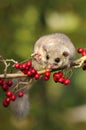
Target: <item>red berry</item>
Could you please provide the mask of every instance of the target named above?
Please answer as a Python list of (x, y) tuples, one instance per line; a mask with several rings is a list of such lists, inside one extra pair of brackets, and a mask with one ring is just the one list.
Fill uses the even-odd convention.
[(23, 64), (20, 64), (19, 69), (22, 70), (23, 70)]
[(70, 80), (68, 79), (64, 79), (64, 84), (66, 85), (70, 84)]
[(16, 63), (15, 65), (14, 63), (14, 68), (19, 69), (20, 69), (20, 63)]
[(12, 91), (7, 91), (6, 94), (7, 97), (11, 97), (13, 95)]
[(18, 93), (19, 98), (20, 96), (21, 98), (24, 94), (24, 92), (20, 91)]
[(34, 77), (36, 80), (40, 78), (40, 74), (37, 73)]
[(36, 76), (34, 75), (38, 72), (33, 68), (32, 67), (31, 72), (32, 76)]
[(23, 65), (22, 63), (22, 68), (25, 69), (26, 69), (27, 66), (25, 62)]
[(54, 81), (57, 82), (58, 82), (58, 81), (63, 75), (63, 73), (61, 72), (57, 72), (59, 73), (54, 73), (53, 76)]
[(58, 73), (60, 78), (63, 76), (63, 72), (59, 71)]
[(8, 97), (4, 100), (8, 103), (10, 103), (11, 99)]
[(27, 76), (30, 77), (32, 76), (32, 74), (30, 70), (27, 72)]
[(83, 62), (86, 63), (86, 60)]
[(3, 83), (4, 80), (0, 78), (0, 84), (2, 87)]
[(78, 50), (78, 53), (83, 53), (84, 51), (84, 49), (82, 48), (78, 48), (77, 52)]
[(22, 73), (27, 74), (28, 70), (25, 69), (21, 71), (24, 72)]
[(7, 84), (10, 88), (12, 86), (12, 82), (13, 81), (9, 80), (8, 79)]
[(62, 77), (58, 79), (58, 82), (63, 83), (64, 82), (64, 78)]
[(83, 51), (82, 54), (82, 56), (86, 56), (86, 51)]
[(27, 63), (26, 61), (26, 65), (27, 67), (31, 67), (32, 66), (32, 62), (30, 61), (28, 61)]
[(46, 71), (44, 74), (44, 76), (49, 77), (50, 77), (51, 72), (50, 71)]
[(58, 82), (59, 77), (60, 78), (58, 73), (54, 73), (53, 76), (54, 81), (57, 82)]
[(58, 82), (58, 78), (54, 76), (53, 75), (53, 80), (56, 82)]
[(84, 64), (82, 68), (84, 70), (86, 70), (86, 64)]
[(42, 77), (45, 79), (43, 80), (47, 80), (46, 81), (50, 79), (50, 77), (46, 76)]
[(8, 107), (9, 103), (5, 102), (7, 101), (2, 101), (4, 102), (2, 103), (4, 107)]
[(50, 79), (50, 76), (51, 72), (50, 71), (46, 71), (44, 74), (44, 78), (43, 76), (44, 80), (46, 80), (46, 81)]
[(11, 97), (11, 100), (14, 101), (16, 100), (16, 95), (13, 94)]
[(54, 72), (53, 77), (59, 79), (60, 77), (61, 76), (57, 73), (55, 73)]
[(7, 85), (7, 83), (4, 79), (3, 81), (3, 85)]
[(7, 91), (9, 87), (8, 86), (7, 84), (3, 84), (2, 89), (5, 91)]

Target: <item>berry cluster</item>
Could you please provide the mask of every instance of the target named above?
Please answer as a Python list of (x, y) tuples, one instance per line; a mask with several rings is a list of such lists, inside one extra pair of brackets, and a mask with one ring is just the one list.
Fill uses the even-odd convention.
[[(0, 85), (2, 89), (5, 93), (5, 97), (6, 96), (2, 104), (3, 104), (4, 107), (10, 106), (9, 105), (11, 101), (15, 101), (17, 97), (18, 95), (18, 97), (22, 97), (24, 94), (24, 92), (23, 91), (19, 91), (19, 92), (15, 94), (15, 92), (12, 92), (10, 88), (11, 88), (12, 84), (13, 84), (11, 80), (7, 80), (0, 78)], [(30, 78), (34, 77), (36, 80), (40, 78), (40, 74), (38, 74), (36, 70), (32, 67), (32, 62), (29, 61), (25, 63), (20, 64), (22, 63), (18, 63), (14, 64), (14, 68), (18, 69), (28, 76), (28, 77), (32, 77)]]
[(25, 92), (20, 91), (17, 93), (17, 95), (12, 92), (10, 89), (10, 88), (12, 85), (13, 84), (11, 80), (6, 81), (5, 79), (0, 78), (0, 85), (2, 89), (5, 93), (5, 97), (6, 96), (2, 104), (3, 104), (4, 107), (10, 106), (9, 105), (11, 101), (15, 101), (16, 100), (16, 96), (19, 95), (17, 96), (22, 97), (24, 93)]
[(56, 83), (58, 82), (63, 84), (66, 85), (70, 84), (70, 80), (68, 78), (62, 77), (64, 76), (63, 72), (58, 72), (53, 74), (53, 78)]
[[(62, 71), (60, 71), (58, 72), (53, 74), (53, 79), (57, 84), (57, 82), (60, 83), (67, 85), (70, 84), (70, 80), (67, 78), (63, 77), (64, 75)], [(46, 71), (44, 74), (44, 80), (46, 80), (46, 81), (50, 79), (50, 76), (51, 72), (50, 71)]]
[[(22, 97), (24, 94), (24, 92), (23, 91), (19, 91), (19, 92), (15, 94), (15, 92), (14, 92), (10, 89), (12, 85), (13, 84), (11, 80), (7, 80), (0, 78), (0, 85), (2, 89), (3, 91), (4, 89), (5, 95), (6, 96), (3, 102), (3, 106), (5, 107), (9, 106), (9, 105), (11, 101), (15, 101), (17, 97), (18, 95), (18, 97)], [(36, 71), (32, 65), (32, 62), (30, 61), (25, 62), (27, 63), (18, 63), (14, 64), (14, 68), (18, 69), (29, 77), (32, 78), (36, 79), (37, 81), (40, 77), (40, 75), (37, 71), (37, 69)], [(62, 71), (60, 71), (58, 72), (53, 74), (53, 79), (57, 84), (57, 82), (62, 83), (66, 85), (70, 84), (70, 80), (66, 78), (64, 78), (64, 75)], [(43, 75), (43, 79), (46, 81), (50, 79), (51, 72), (50, 71), (46, 71)]]
[(45, 81), (49, 80), (50, 78), (51, 72), (49, 71), (47, 71), (45, 72), (43, 77)]
[[(86, 49), (82, 48), (78, 48), (78, 54), (79, 52), (82, 56), (86, 56)], [(84, 61), (84, 63), (82, 67), (83, 70), (86, 70), (86, 61)]]
[(14, 66), (14, 68), (18, 69), (29, 77), (32, 77), (30, 78), (34, 77), (36, 80), (40, 78), (40, 74), (38, 73), (37, 72), (34, 68), (33, 66), (32, 68), (32, 62), (30, 61), (25, 62), (27, 63), (16, 63)]
[(82, 54), (82, 56), (86, 56), (86, 49), (82, 48), (78, 48), (77, 52), (78, 50), (78, 53)]
[[(38, 73), (37, 72), (34, 68), (33, 66), (32, 68), (32, 64), (29, 60), (28, 62), (20, 64), (21, 63), (17, 63), (13, 66), (17, 69), (21, 69), (19, 70), (21, 71), (29, 77), (34, 77), (35, 79), (39, 79), (40, 78), (40, 74)], [(70, 84), (70, 80), (66, 78), (62, 77), (64, 76), (62, 72), (57, 72), (59, 73), (54, 73), (53, 78), (55, 82), (57, 82), (62, 83), (66, 85)], [(51, 72), (50, 71), (46, 71), (43, 76), (43, 79), (46, 81), (50, 79)]]

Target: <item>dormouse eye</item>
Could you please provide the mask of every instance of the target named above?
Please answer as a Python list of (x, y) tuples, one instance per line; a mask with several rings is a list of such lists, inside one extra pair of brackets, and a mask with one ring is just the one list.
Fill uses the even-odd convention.
[(46, 59), (48, 60), (49, 59), (49, 55), (46, 55)]
[(56, 58), (55, 61), (55, 62), (59, 63), (57, 62), (60, 62), (60, 58)]
[(64, 50), (63, 54), (65, 57), (69, 56), (69, 53), (65, 51)]

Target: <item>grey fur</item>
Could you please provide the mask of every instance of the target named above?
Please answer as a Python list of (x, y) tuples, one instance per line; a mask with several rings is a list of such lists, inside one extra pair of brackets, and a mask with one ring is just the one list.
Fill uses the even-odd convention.
[[(70, 63), (75, 59), (76, 51), (76, 50), (73, 44), (69, 38), (65, 34), (61, 33), (53, 33), (55, 34), (51, 34), (40, 37), (36, 42), (34, 46), (34, 51), (32, 55), (33, 55), (34, 60), (36, 60), (42, 67), (42, 64), (44, 68), (47, 68), (48, 66), (48, 64), (52, 64), (52, 66), (53, 64), (52, 69), (55, 68), (57, 68), (65, 66), (70, 67)], [(55, 60), (56, 58), (60, 58), (61, 59), (61, 63), (60, 61), (56, 66)], [(63, 52), (65, 52), (65, 51), (69, 53), (69, 56), (67, 57), (63, 56)], [(46, 60), (46, 55), (49, 55), (50, 57), (50, 59), (48, 60)], [(40, 59), (41, 60), (37, 59), (36, 55), (38, 54), (40, 55)], [(34, 65), (35, 67), (35, 64)]]
[(17, 97), (17, 99), (15, 101), (11, 102), (11, 109), (12, 111), (16, 118), (17, 117), (18, 119), (22, 119), (25, 118), (28, 114), (30, 107), (29, 101), (29, 97), (27, 93), (25, 93), (23, 97)]

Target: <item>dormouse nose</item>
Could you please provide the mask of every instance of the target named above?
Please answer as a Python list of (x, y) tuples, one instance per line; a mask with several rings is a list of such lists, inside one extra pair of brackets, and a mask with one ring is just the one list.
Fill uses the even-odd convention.
[(60, 58), (56, 58), (55, 61), (56, 63), (60, 62)]

